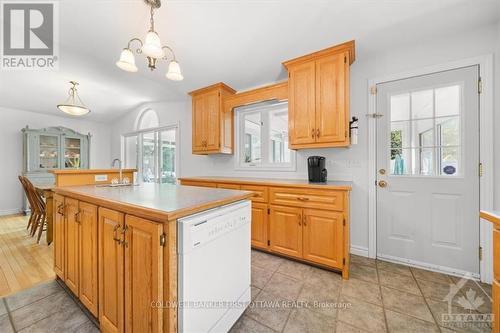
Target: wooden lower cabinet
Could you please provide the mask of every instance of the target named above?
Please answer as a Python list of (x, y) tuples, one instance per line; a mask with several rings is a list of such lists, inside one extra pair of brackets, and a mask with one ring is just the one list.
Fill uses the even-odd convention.
[(152, 302), (163, 302), (163, 248), (160, 244), (160, 240), (163, 230), (163, 225), (143, 219), (104, 208), (99, 208), (99, 282), (99, 317), (101, 332), (161, 332), (163, 323), (161, 307), (153, 307)]
[(163, 232), (163, 225), (133, 216), (126, 215), (125, 226), (126, 230), (125, 235), (125, 277), (124, 281), (125, 293), (125, 332), (162, 332), (162, 310), (161, 306), (157, 307), (151, 305), (154, 303), (163, 304), (163, 289), (162, 285), (163, 281), (162, 275), (163, 259), (163, 249), (160, 243), (160, 238)]
[(343, 229), (344, 218), (342, 213), (330, 211), (307, 209), (303, 209), (303, 259), (331, 267), (342, 269), (344, 256), (343, 249)]
[(64, 197), (60, 195), (55, 194), (53, 198), (54, 212), (53, 230), (54, 264), (54, 270), (56, 274), (60, 279), (64, 281), (65, 277), (64, 269), (65, 261), (65, 239), (64, 232), (65, 234), (64, 211)]
[(492, 332), (495, 333), (500, 333), (500, 319), (499, 321), (500, 315), (500, 283), (498, 280), (494, 279), (492, 285), (492, 308), (493, 306), (492, 312), (494, 316), (493, 328)]
[(298, 258), (302, 258), (302, 231), (302, 209), (293, 207), (270, 205), (270, 244), (269, 248), (271, 251)]
[(80, 229), (77, 218), (79, 210), (78, 200), (69, 198), (65, 198), (65, 282), (68, 287), (75, 295), (79, 296), (79, 279), (80, 275), (79, 264), (79, 243)]
[[(349, 252), (350, 248), (349, 229), (349, 194), (350, 188), (341, 188), (337, 186), (319, 186), (299, 184), (295, 186), (286, 185), (282, 182), (273, 184), (270, 180), (251, 181), (226, 178), (222, 179), (198, 178), (184, 178), (180, 180), (181, 185), (210, 186), (221, 188), (238, 189), (255, 192), (252, 201), (252, 211), (251, 244), (253, 248), (290, 257), (324, 267), (341, 270), (344, 279), (349, 279)], [(498, 235), (500, 245), (500, 231)]]
[(101, 332), (124, 332), (124, 259), (124, 250), (119, 237), (124, 225), (124, 214), (105, 208), (99, 208), (99, 303), (99, 318)]
[(80, 300), (85, 306), (94, 316), (98, 317), (98, 210), (97, 206), (83, 202), (79, 202), (79, 208), (78, 221), (80, 230), (79, 233), (79, 296)]
[(269, 229), (268, 220), (268, 208), (267, 204), (258, 203), (252, 202), (251, 231), (251, 246), (262, 249), (268, 249), (268, 227)]

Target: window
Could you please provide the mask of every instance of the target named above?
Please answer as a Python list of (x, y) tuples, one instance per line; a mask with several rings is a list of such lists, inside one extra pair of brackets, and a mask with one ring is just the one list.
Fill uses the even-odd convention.
[(169, 183), (175, 184), (178, 172), (178, 125), (143, 130), (127, 134), (123, 136), (123, 154), (124, 166), (128, 168), (136, 168), (141, 182)]
[(270, 170), (268, 169), (291, 170), (295, 170), (295, 152), (288, 148), (288, 106), (287, 102), (277, 101), (271, 102), (264, 102), (238, 108), (235, 112), (237, 132), (236, 136), (237, 140), (237, 168), (241, 169)]
[(390, 161), (392, 175), (454, 176), (461, 175), (461, 148), (462, 142), (460, 125), (461, 119), (461, 105), (462, 87), (458, 85), (451, 85), (390, 96), (390, 124), (391, 128)]

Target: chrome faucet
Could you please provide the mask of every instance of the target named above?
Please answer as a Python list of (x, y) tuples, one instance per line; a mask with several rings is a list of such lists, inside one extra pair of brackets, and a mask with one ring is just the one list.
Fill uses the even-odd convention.
[(118, 160), (119, 166), (119, 182), (120, 184), (123, 183), (122, 172), (122, 161), (119, 159), (117, 158), (112, 161), (111, 167), (114, 168), (116, 160), (117, 162)]

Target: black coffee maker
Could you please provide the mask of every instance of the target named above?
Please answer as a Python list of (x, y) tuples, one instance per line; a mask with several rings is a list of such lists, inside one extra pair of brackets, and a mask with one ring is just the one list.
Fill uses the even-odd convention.
[(312, 182), (326, 182), (327, 180), (327, 171), (325, 167), (325, 157), (319, 156), (310, 156), (308, 159), (308, 173), (309, 181)]

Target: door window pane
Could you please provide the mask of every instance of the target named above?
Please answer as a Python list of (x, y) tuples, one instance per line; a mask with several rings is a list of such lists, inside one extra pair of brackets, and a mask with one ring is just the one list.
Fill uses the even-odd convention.
[(450, 117), (440, 118), (436, 119), (437, 133), (439, 136), (439, 140), (438, 144), (444, 146), (456, 146), (460, 145), (460, 119), (457, 115), (456, 117)]
[(421, 91), (411, 92), (411, 109), (412, 119), (429, 118), (433, 118), (433, 90), (425, 90)]
[(244, 147), (244, 163), (261, 163), (261, 132), (262, 124), (261, 113), (257, 111), (257, 113), (244, 114), (244, 136), (245, 140)]
[(439, 150), (439, 174), (445, 176), (452, 176), (460, 173), (459, 169), (460, 153), (459, 147), (441, 147)]
[[(462, 141), (461, 134), (461, 100), (462, 89), (460, 85), (449, 86), (412, 92), (408, 94), (399, 94), (391, 97), (390, 148), (390, 170), (392, 175), (444, 176), (456, 176), (460, 174), (461, 148)], [(405, 108), (407, 98), (404, 96), (409, 96), (409, 120), (404, 120), (407, 114)]]
[(390, 102), (391, 112), (391, 121), (395, 121), (408, 120), (410, 119), (410, 97), (409, 92), (405, 94), (391, 96)]
[(142, 134), (142, 180), (147, 183), (156, 181), (155, 154), (155, 131), (150, 133), (146, 133)]
[(439, 117), (444, 116), (459, 115), (460, 105), (460, 85), (455, 85), (453, 86), (439, 88), (435, 90), (435, 94), (436, 116)]
[(413, 140), (412, 147), (424, 147), (422, 146), (433, 147), (434, 145), (434, 123), (433, 119), (428, 119), (424, 120), (416, 120), (412, 122), (413, 126)]
[(160, 182), (163, 183), (170, 183), (175, 184), (176, 180), (175, 158), (176, 150), (176, 133), (175, 129), (161, 131), (159, 136), (160, 138), (161, 153), (160, 156), (160, 169), (161, 167)]

